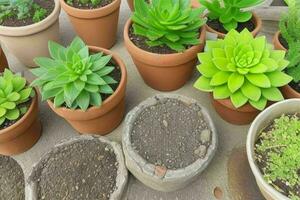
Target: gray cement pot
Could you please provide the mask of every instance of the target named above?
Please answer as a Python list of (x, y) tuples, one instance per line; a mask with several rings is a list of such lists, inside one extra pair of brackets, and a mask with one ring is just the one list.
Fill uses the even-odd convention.
[[(156, 190), (165, 192), (169, 192), (177, 190), (185, 187), (197, 178), (200, 173), (207, 167), (214, 156), (216, 151), (218, 142), (216, 130), (212, 120), (209, 115), (207, 110), (203, 106), (199, 105), (196, 101), (190, 98), (178, 95), (170, 94), (164, 95), (160, 94), (162, 95), (157, 95), (146, 100), (132, 110), (126, 117), (122, 140), (123, 151), (124, 151), (126, 165), (130, 172), (139, 180), (147, 186)], [(135, 151), (131, 143), (130, 134), (135, 120), (138, 115), (146, 108), (153, 105), (157, 104), (160, 100), (165, 98), (172, 98), (177, 99), (187, 104), (197, 104), (201, 109), (202, 114), (205, 120), (208, 124), (212, 132), (212, 136), (211, 143), (204, 158), (196, 160), (195, 162), (184, 168), (173, 170), (165, 169), (163, 177), (160, 172), (161, 167), (148, 162), (141, 156)]]
[(117, 175), (116, 180), (116, 187), (115, 191), (111, 194), (110, 199), (113, 200), (117, 200), (121, 199), (125, 187), (126, 187), (128, 179), (128, 172), (125, 166), (124, 158), (122, 150), (120, 145), (105, 138), (96, 136), (87, 135), (85, 136), (79, 136), (67, 141), (63, 142), (62, 143), (57, 145), (51, 150), (47, 153), (34, 165), (32, 170), (27, 181), (26, 182), (26, 200), (38, 200), (38, 196), (37, 191), (38, 187), (38, 183), (34, 177), (35, 173), (38, 169), (43, 168), (42, 161), (47, 161), (47, 160), (50, 156), (51, 153), (54, 153), (58, 151), (63, 148), (67, 148), (70, 145), (81, 141), (85, 141), (98, 140), (102, 143), (105, 143), (109, 145), (113, 150), (115, 155), (116, 155), (116, 159), (118, 163)]
[(288, 7), (285, 5), (283, 0), (265, 0), (265, 3), (254, 11), (264, 20), (278, 21), (280, 18), (281, 14), (288, 11)]
[(247, 140), (247, 154), (251, 169), (256, 179), (256, 181), (262, 193), (267, 200), (290, 200), (288, 198), (276, 190), (265, 181), (259, 169), (256, 164), (254, 156), (255, 156), (254, 150), (254, 146), (259, 132), (264, 128), (268, 126), (272, 120), (279, 117), (283, 114), (289, 114), (289, 113), (293, 114), (300, 111), (300, 99), (290, 99), (274, 104), (259, 114), (252, 124), (249, 130)]

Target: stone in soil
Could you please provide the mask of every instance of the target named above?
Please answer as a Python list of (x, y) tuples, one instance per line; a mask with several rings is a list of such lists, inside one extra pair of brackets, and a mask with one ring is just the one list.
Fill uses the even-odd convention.
[(38, 182), (38, 186), (37, 190), (38, 194), (38, 199), (43, 200), (59, 200), (63, 199), (68, 200), (90, 200), (95, 199), (106, 200), (110, 199), (111, 194), (116, 190), (116, 181), (118, 166), (119, 166), (114, 152), (111, 146), (108, 145), (97, 140), (87, 140), (85, 141), (79, 141), (67, 146), (59, 147), (48, 155), (47, 157), (40, 162), (36, 171), (32, 176), (32, 179)]
[(0, 199), (7, 200), (24, 200), (25, 198), (25, 192), (24, 175), (23, 171), (19, 164), (16, 161), (9, 157), (0, 155), (0, 175), (1, 173), (0, 180)]
[(158, 166), (162, 166), (173, 170), (186, 167), (197, 160), (206, 156), (207, 149), (211, 143), (211, 131), (208, 124), (201, 113), (201, 108), (196, 104), (192, 104), (188, 105), (179, 100), (167, 98), (166, 99), (162, 99), (155, 105), (145, 108), (137, 117), (133, 125), (130, 135), (131, 142), (135, 151), (146, 160), (151, 163)]
[[(229, 32), (225, 29), (223, 25), (219, 20), (215, 19), (208, 19), (207, 24), (208, 26), (217, 31), (225, 34)], [(252, 20), (252, 19), (246, 22), (240, 23), (238, 23), (238, 27), (235, 29), (239, 32), (240, 32), (246, 28), (251, 32), (255, 29), (255, 25)]]

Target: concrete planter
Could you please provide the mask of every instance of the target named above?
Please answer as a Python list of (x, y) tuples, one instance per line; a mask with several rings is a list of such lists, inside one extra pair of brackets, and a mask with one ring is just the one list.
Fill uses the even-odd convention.
[(264, 128), (273, 120), (278, 117), (279, 117), (283, 114), (293, 113), (300, 112), (300, 99), (289, 99), (291, 100), (286, 100), (275, 104), (271, 106), (261, 113), (257, 117), (252, 124), (249, 130), (247, 140), (247, 154), (251, 169), (256, 179), (256, 181), (262, 193), (267, 200), (290, 200), (267, 183), (264, 179), (255, 161), (254, 145), (258, 136), (257, 134)]
[(264, 5), (256, 9), (255, 12), (264, 20), (278, 21), (280, 19), (281, 13), (286, 12), (288, 11), (288, 7), (286, 5), (283, 0), (266, 0)]
[[(57, 145), (50, 151), (43, 156), (34, 166), (26, 183), (26, 199), (31, 200), (36, 200), (40, 199), (39, 195), (41, 176), (42, 173), (47, 173), (46, 167), (50, 165), (55, 157), (59, 153), (66, 153), (71, 150), (71, 145), (78, 144), (83, 142), (87, 142), (90, 144), (84, 144), (85, 148), (89, 146), (94, 142), (98, 142), (108, 146), (109, 150), (105, 147), (105, 151), (112, 152), (115, 156), (116, 162), (118, 163), (117, 172), (114, 189), (110, 194), (110, 200), (117, 200), (121, 199), (124, 189), (127, 183), (128, 178), (128, 174), (127, 170), (125, 166), (123, 154), (121, 148), (119, 144), (108, 140), (103, 137), (98, 137), (89, 135), (91, 136), (84, 136), (76, 137), (70, 140), (61, 143)], [(64, 182), (65, 186), (60, 185), (58, 186), (61, 190), (65, 189), (69, 189), (76, 184), (76, 181), (81, 180), (82, 176), (86, 169), (84, 168), (91, 166), (91, 161), (85, 160), (87, 165), (81, 165), (84, 161), (78, 159), (78, 166), (71, 165), (67, 168), (72, 168), (77, 167), (75, 171), (74, 177), (72, 177), (71, 182)], [(91, 176), (83, 177), (84, 183), (83, 181), (79, 187), (85, 184), (95, 183), (88, 180), (92, 177), (100, 181), (105, 180), (103, 177), (106, 176), (110, 176), (110, 173), (104, 174), (100, 177), (97, 177), (101, 175), (95, 171), (89, 171), (86, 173), (91, 173)], [(96, 186), (94, 184), (93, 187), (88, 187), (88, 191), (85, 190), (87, 196), (88, 195), (98, 192), (97, 188), (92, 188)], [(98, 147), (90, 152), (85, 153), (95, 154), (101, 152)], [(47, 188), (51, 190), (55, 187), (55, 183), (51, 182), (51, 186), (48, 182)], [(78, 199), (84, 198), (73, 191), (67, 191), (70, 193), (74, 192)], [(95, 169), (104, 167), (105, 166), (95, 165)], [(63, 177), (68, 176), (66, 172)], [(64, 166), (55, 166), (58, 168)], [(45, 197), (46, 200), (50, 197)], [(52, 195), (50, 199), (54, 198)], [(78, 190), (77, 186), (75, 190)], [(68, 169), (65, 171), (68, 172)]]
[[(216, 130), (214, 125), (206, 109), (199, 104), (194, 100), (184, 96), (167, 94), (169, 95), (157, 95), (146, 100), (136, 107), (127, 115), (124, 128), (122, 142), (127, 167), (132, 174), (139, 180), (146, 185), (156, 190), (167, 192), (174, 191), (185, 187), (197, 178), (200, 173), (208, 166), (215, 154), (218, 142)], [(143, 158), (136, 150), (133, 146), (131, 139), (131, 133), (137, 118), (145, 108), (149, 108), (167, 99), (176, 99), (188, 106), (193, 105), (199, 106), (201, 115), (211, 131), (211, 135), (210, 144), (207, 148), (205, 157), (199, 158), (194, 162), (185, 167), (174, 169), (169, 169), (150, 162)], [(150, 122), (154, 124), (156, 122)], [(177, 145), (176, 143), (171, 145)]]

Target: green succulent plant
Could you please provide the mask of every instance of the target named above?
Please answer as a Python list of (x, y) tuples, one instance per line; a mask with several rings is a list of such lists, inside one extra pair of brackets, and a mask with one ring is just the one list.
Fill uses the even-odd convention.
[(73, 3), (77, 2), (84, 5), (91, 4), (93, 6), (97, 6), (103, 1), (101, 0), (66, 0), (66, 1), (69, 5), (73, 5)]
[(196, 45), (200, 43), (199, 36), (199, 30), (202, 25), (205, 24), (205, 20), (199, 16), (204, 12), (203, 8), (192, 9), (190, 4), (190, 0), (152, 0), (150, 4), (144, 1), (140, 0), (134, 0), (135, 10), (132, 16), (133, 26), (134, 30), (134, 34), (146, 37), (148, 39), (146, 43), (150, 46), (158, 46), (165, 45), (174, 50), (178, 52), (181, 52), (185, 50), (187, 46), (192, 45)]
[(290, 61), (290, 63), (286, 71), (289, 75), (293, 77), (294, 81), (296, 83), (300, 82), (300, 3), (295, 0), (286, 0), (289, 10), (288, 12), (283, 14), (280, 20), (280, 21), (279, 25), (281, 34), (288, 44), (288, 51), (286, 59)]
[(0, 125), (1, 125), (7, 120), (11, 121), (19, 119), (19, 118), (27, 112), (28, 108), (24, 104), (22, 107), (22, 104), (29, 101), (31, 96), (32, 98), (34, 95), (34, 90), (30, 87), (26, 86), (26, 79), (25, 79), (19, 75), (14, 75), (10, 70), (6, 69), (0, 77)]
[(252, 13), (249, 11), (244, 11), (245, 8), (256, 6), (264, 2), (264, 0), (199, 0), (200, 3), (209, 10), (208, 18), (213, 19), (218, 19), (223, 25), (226, 30), (229, 31), (232, 29), (236, 29), (238, 27), (238, 23), (246, 22), (250, 20), (252, 17)]
[(272, 45), (267, 44), (265, 36), (254, 38), (248, 30), (244, 29), (240, 34), (235, 30), (231, 30), (224, 39), (220, 39), (215, 41), (207, 41), (206, 52), (197, 54), (201, 63), (197, 68), (202, 75), (194, 85), (197, 89), (208, 92), (213, 92), (214, 99), (225, 99), (230, 98), (234, 106), (238, 108), (249, 102), (254, 107), (259, 110), (263, 110), (266, 106), (268, 101), (278, 101), (283, 100), (283, 96), (278, 88), (287, 84), (293, 79), (282, 71), (288, 66), (289, 62), (284, 59), (285, 55), (285, 51), (278, 50), (274, 50)]
[(89, 49), (80, 38), (76, 37), (70, 45), (66, 48), (54, 42), (49, 41), (49, 50), (51, 58), (44, 57), (36, 58), (35, 61), (39, 68), (31, 69), (32, 73), (38, 77), (31, 85), (40, 87), (42, 95), (42, 100), (49, 99), (53, 101), (55, 107), (65, 106), (71, 109), (75, 109), (79, 108), (85, 111), (91, 106), (100, 106), (102, 103), (102, 99), (101, 94), (112, 94), (114, 91), (110, 85), (118, 83), (110, 75), (116, 67), (109, 65), (112, 58), (112, 55), (103, 55), (103, 53), (90, 54)]

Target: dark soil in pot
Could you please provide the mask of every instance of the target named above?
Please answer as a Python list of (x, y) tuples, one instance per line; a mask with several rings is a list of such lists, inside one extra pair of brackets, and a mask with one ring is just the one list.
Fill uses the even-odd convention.
[(273, 3), (272, 1), (271, 6), (287, 6), (287, 5), (284, 0), (273, 0)]
[(9, 157), (0, 155), (0, 175), (1, 173), (0, 180), (0, 199), (7, 200), (24, 200), (25, 198), (25, 191), (24, 174), (22, 169), (18, 163), (16, 161)]
[[(207, 25), (213, 29), (217, 31), (225, 34), (229, 32), (224, 28), (222, 23), (217, 19), (209, 19), (208, 17)], [(249, 21), (241, 23), (238, 23), (238, 27), (235, 29), (239, 32), (240, 32), (246, 28), (251, 32), (255, 29), (255, 25), (253, 21), (252, 20), (251, 18)]]
[[(16, 27), (20, 27), (30, 25), (35, 23), (32, 18), (33, 14), (34, 16), (34, 12), (35, 11), (31, 10), (31, 17), (30, 17), (20, 20), (15, 16), (11, 17), (8, 17), (6, 20), (5, 18), (1, 24), (0, 22), (0, 25), (5, 26)], [(54, 9), (55, 5), (54, 0), (34, 0), (34, 3), (38, 4), (40, 7), (46, 9), (47, 12), (45, 18), (51, 14)]]
[(211, 142), (211, 131), (208, 124), (202, 115), (201, 108), (195, 104), (188, 105), (177, 99), (162, 99), (160, 103), (146, 108), (138, 115), (133, 125), (133, 128), (130, 135), (133, 148), (147, 161), (158, 166), (162, 166), (168, 169), (177, 169), (186, 167), (200, 158), (205, 158), (207, 149)]
[(116, 180), (118, 167), (118, 163), (113, 148), (109, 145), (96, 140), (90, 140), (88, 141), (84, 140), (65, 146), (61, 146), (53, 151), (44, 159), (38, 164), (37, 169), (32, 175), (31, 179), (37, 181), (38, 185), (37, 187), (38, 199), (52, 200), (71, 199), (97, 199), (106, 200), (110, 199), (110, 195), (116, 190)]
[(279, 40), (283, 47), (287, 49), (289, 49), (288, 43), (287, 42), (280, 33), (279, 36)]
[(78, 0), (73, 0), (73, 2), (71, 3), (66, 2), (68, 1), (64, 1), (69, 5), (76, 8), (83, 9), (95, 9), (103, 7), (108, 5), (114, 1), (115, 0), (101, 0), (99, 4), (95, 6), (91, 3), (87, 3), (83, 4)]

